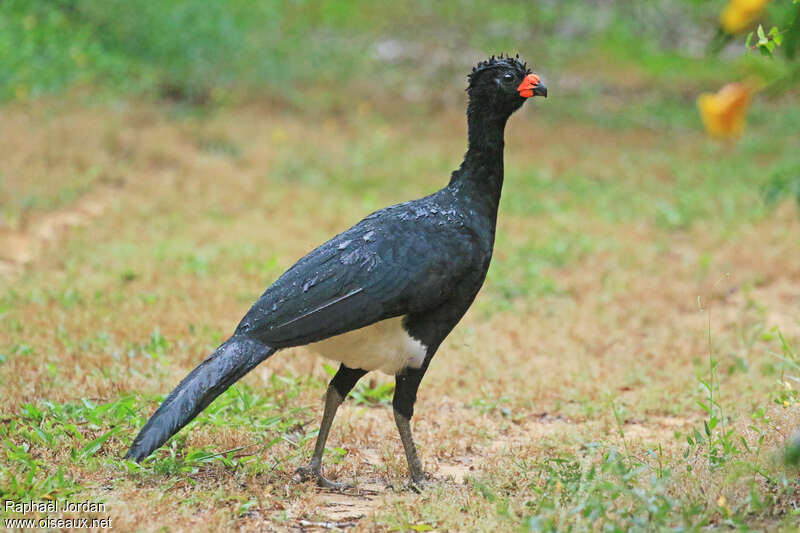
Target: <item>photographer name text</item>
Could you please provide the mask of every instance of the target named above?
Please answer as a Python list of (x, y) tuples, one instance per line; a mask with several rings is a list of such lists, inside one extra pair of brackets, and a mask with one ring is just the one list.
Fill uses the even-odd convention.
[(4, 509), (5, 513), (13, 512), (14, 513), (26, 514), (32, 512), (54, 514), (64, 512), (105, 513), (106, 509), (105, 503), (88, 501), (74, 502), (65, 500), (35, 501), (29, 501), (17, 502), (10, 500), (4, 500)]

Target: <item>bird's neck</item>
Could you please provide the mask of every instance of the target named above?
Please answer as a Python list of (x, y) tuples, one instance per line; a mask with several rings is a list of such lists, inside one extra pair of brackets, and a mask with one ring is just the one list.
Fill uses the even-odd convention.
[(495, 218), (502, 189), (504, 172), (503, 165), (504, 131), (508, 116), (504, 114), (500, 115), (470, 101), (467, 112), (468, 120), (468, 148), (463, 162), (458, 170), (454, 171), (448, 186), (471, 203), (485, 207), (488, 213)]

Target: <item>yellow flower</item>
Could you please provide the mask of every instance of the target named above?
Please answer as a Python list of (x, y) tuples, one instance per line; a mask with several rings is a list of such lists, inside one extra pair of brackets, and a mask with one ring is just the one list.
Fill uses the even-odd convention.
[(716, 137), (738, 137), (744, 131), (745, 117), (751, 98), (753, 90), (749, 85), (741, 83), (732, 83), (723, 87), (716, 93), (703, 93), (698, 97), (697, 102), (703, 123), (708, 133)]
[(727, 33), (732, 34), (740, 33), (747, 29), (759, 16), (764, 9), (769, 0), (729, 0), (729, 2), (720, 14), (720, 23), (722, 27)]

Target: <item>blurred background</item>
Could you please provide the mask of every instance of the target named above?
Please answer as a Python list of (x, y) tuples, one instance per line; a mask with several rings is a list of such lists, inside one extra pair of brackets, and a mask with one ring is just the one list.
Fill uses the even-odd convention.
[[(169, 112), (198, 115), (257, 101), (278, 110), (348, 115), (378, 109), (373, 118), (402, 116), (427, 117), (442, 110), (457, 111), (463, 108), (465, 75), (476, 62), (498, 52), (520, 53), (553, 88), (554, 104), (536, 106), (537, 129), (544, 129), (565, 121), (578, 120), (615, 131), (637, 128), (680, 136), (697, 132), (704, 126), (695, 100), (704, 92), (716, 93), (724, 85), (739, 81), (746, 90), (721, 102), (704, 101), (706, 129), (722, 137), (740, 137), (752, 92), (761, 90), (749, 119), (762, 138), (791, 137), (797, 120), (796, 107), (779, 105), (796, 97), (797, 67), (793, 60), (797, 43), (796, 4), (790, 1), (742, 0), (728, 2), (679, 0), (646, 4), (630, 1), (446, 2), (272, 2), (169, 0), (136, 5), (120, 0), (97, 2), (78, 0), (6, 0), (0, 7), (0, 99), (6, 103), (44, 106), (63, 99), (88, 105), (126, 101), (170, 103)], [(5, 176), (0, 191), (4, 224), (16, 226), (20, 211), (47, 201), (18, 188), (18, 178)], [(789, 194), (800, 186), (786, 182), (784, 164), (762, 168), (750, 183), (756, 188), (771, 180), (774, 196)], [(760, 23), (779, 37), (747, 38)], [(587, 143), (552, 139), (579, 154)], [(235, 152), (237, 147), (210, 140), (207, 149)], [(314, 180), (318, 173), (312, 167), (296, 179)], [(758, 52), (771, 50), (784, 39), (771, 59)], [(745, 138), (741, 151), (758, 140)]]
[[(269, 94), (297, 102), (299, 94), (328, 93), (330, 99), (343, 98), (339, 103), (387, 99), (441, 105), (458, 99), (449, 96), (452, 89), (462, 86), (465, 67), (496, 51), (520, 52), (558, 85), (560, 98), (570, 99), (572, 109), (579, 108), (578, 102), (603, 100), (626, 90), (638, 112), (651, 112), (651, 126), (670, 125), (669, 116), (681, 102), (733, 75), (752, 75), (772, 81), (787, 70), (784, 62), (763, 62), (745, 54), (744, 35), (762, 21), (767, 31), (776, 23), (788, 39), (796, 8), (791, 1), (739, 0), (734, 2), (677, 0), (650, 4), (620, 0), (479, 3), (466, 1), (424, 2), (271, 2), (167, 0), (136, 6), (120, 0), (99, 3), (80, 0), (25, 1), (13, 0), (3, 2), (1, 98), (24, 100), (75, 87), (198, 104), (222, 103), (242, 94)], [(665, 100), (660, 110), (655, 107), (656, 94)], [(722, 23), (727, 39), (714, 34)], [(794, 42), (781, 45), (794, 55)], [(615, 109), (599, 108), (597, 114), (610, 114)]]
[[(0, 405), (0, 489), (15, 500), (61, 497), (105, 498), (121, 528), (135, 529), (158, 515), (164, 527), (213, 529), (297, 526), (299, 519), (356, 520), (364, 530), (634, 530), (641, 527), (693, 530), (712, 525), (791, 530), (797, 516), (797, 476), (779, 459), (799, 416), (800, 310), (800, 90), (800, 3), (790, 0), (405, 1), (1, 0), (0, 5), (0, 381), (4, 393)], [(354, 516), (335, 514), (312, 488), (290, 484), (291, 472), (309, 456), (330, 368), (302, 349), (270, 359), (224, 396), (142, 468), (118, 459), (165, 393), (230, 333), (259, 293), (302, 254), (376, 209), (430, 193), (444, 185), (466, 151), (466, 76), (477, 62), (500, 52), (519, 54), (548, 85), (549, 98), (530, 101), (509, 121), (495, 260), (475, 305), (438, 354), (421, 388), (416, 433), (428, 471), (458, 480), (419, 505), (412, 495), (353, 498)], [(378, 491), (406, 476), (387, 409), (394, 382), (380, 375), (361, 384), (333, 427), (331, 477), (378, 479)], [(219, 454), (256, 443), (258, 453)]]

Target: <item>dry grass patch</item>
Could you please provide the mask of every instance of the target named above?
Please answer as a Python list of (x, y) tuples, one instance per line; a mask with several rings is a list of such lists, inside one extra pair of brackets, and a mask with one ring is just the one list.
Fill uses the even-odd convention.
[[(353, 115), (301, 116), (254, 103), (204, 116), (170, 117), (167, 109), (141, 104), (110, 108), (10, 109), (5, 120), (30, 134), (0, 144), (6, 197), (40, 196), (39, 204), (10, 203), (0, 239), (4, 262), (0, 328), (4, 490), (39, 498), (52, 495), (105, 501), (119, 529), (294, 530), (355, 522), (354, 530), (499, 530), (613, 526), (633, 529), (644, 515), (664, 527), (724, 524), (776, 527), (793, 521), (797, 486), (776, 458), (779, 446), (800, 420), (796, 405), (778, 406), (785, 369), (775, 325), (795, 350), (800, 343), (800, 261), (796, 253), (800, 223), (793, 209), (764, 210), (744, 179), (733, 173), (727, 202), (712, 185), (721, 175), (693, 184), (696, 168), (713, 169), (720, 153), (691, 135), (649, 130), (610, 130), (576, 120), (535, 128), (536, 111), (519, 117), (508, 133), (508, 174), (494, 266), (477, 304), (440, 350), (421, 388), (414, 428), (423, 461), (436, 480), (422, 496), (405, 490), (406, 464), (381, 384), (391, 378), (368, 378), (336, 418), (324, 467), (329, 477), (358, 483), (344, 494), (331, 494), (293, 480), (293, 471), (310, 456), (328, 375), (319, 359), (300, 348), (279, 354), (243, 380), (142, 468), (119, 460), (137, 429), (165, 393), (230, 332), (238, 319), (265, 286), (308, 249), (382, 205), (427, 193), (442, 185), (463, 151), (463, 117), (450, 109), (425, 122), (363, 108)], [(707, 443), (686, 443), (711, 418), (696, 403), (707, 399), (700, 380), (709, 381), (708, 316), (710, 311), (716, 427)], [(724, 465), (713, 462), (711, 442), (732, 429), (738, 452), (724, 451)]]

